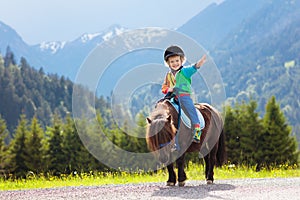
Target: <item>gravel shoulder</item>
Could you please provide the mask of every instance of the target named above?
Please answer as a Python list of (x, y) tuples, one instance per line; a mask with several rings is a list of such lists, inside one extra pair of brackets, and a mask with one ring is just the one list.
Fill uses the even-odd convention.
[(294, 178), (277, 178), (255, 179), (243, 179), (221, 180), (216, 180), (214, 184), (210, 185), (206, 185), (204, 181), (187, 181), (186, 186), (182, 187), (175, 186), (171, 187), (165, 186), (165, 183), (151, 183), (135, 184), (117, 185), (95, 186), (89, 187), (85, 186), (77, 187), (69, 187), (46, 189), (20, 190), (14, 191), (0, 191), (0, 200), (40, 200), (81, 199), (110, 200), (137, 199), (150, 200), (181, 199), (246, 199), (265, 199), (280, 200), (284, 199), (295, 200), (300, 200), (300, 177)]

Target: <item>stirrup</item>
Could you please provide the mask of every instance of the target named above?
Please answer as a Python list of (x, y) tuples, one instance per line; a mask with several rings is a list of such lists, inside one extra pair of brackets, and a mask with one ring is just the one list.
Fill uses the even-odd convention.
[(178, 151), (179, 150), (176, 144), (174, 144), (171, 149), (171, 152)]

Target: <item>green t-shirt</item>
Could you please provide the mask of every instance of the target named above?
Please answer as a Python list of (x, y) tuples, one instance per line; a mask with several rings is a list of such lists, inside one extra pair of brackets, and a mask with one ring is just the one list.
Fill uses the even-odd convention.
[(195, 65), (190, 66), (184, 67), (181, 70), (176, 73), (175, 77), (176, 83), (174, 88), (177, 94), (190, 94), (192, 93), (191, 82), (191, 76), (197, 72), (197, 67), (196, 69)]

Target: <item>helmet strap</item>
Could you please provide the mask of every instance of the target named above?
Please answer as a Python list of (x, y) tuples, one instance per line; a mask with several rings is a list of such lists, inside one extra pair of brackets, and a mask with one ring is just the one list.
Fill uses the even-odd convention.
[(172, 74), (175, 74), (182, 69), (183, 66), (182, 65), (179, 69), (175, 70), (171, 68), (170, 67)]

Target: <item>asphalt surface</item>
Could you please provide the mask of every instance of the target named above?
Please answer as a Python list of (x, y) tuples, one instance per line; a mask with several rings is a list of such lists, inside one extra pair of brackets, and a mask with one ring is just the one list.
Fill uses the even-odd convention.
[(146, 200), (185, 199), (203, 199), (207, 200), (214, 199), (228, 200), (238, 199), (249, 200), (247, 199), (281, 200), (285, 199), (290, 200), (300, 200), (300, 177), (294, 178), (280, 178), (258, 179), (243, 179), (221, 180), (216, 180), (214, 184), (210, 185), (206, 185), (204, 181), (187, 181), (186, 186), (182, 187), (174, 186), (172, 187), (168, 186), (164, 183), (151, 183), (135, 184), (117, 185), (95, 186), (89, 187), (85, 186), (77, 187), (67, 187), (47, 189), (19, 190), (5, 191), (0, 191), (0, 199), (7, 200), (59, 200), (63, 199), (74, 200), (80, 199), (115, 200), (125, 200), (141, 199)]

